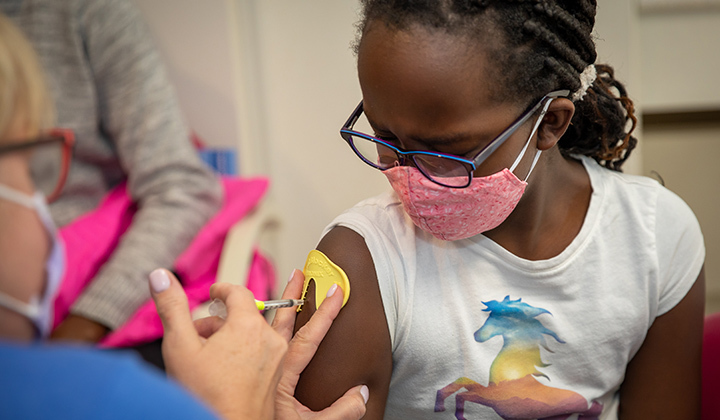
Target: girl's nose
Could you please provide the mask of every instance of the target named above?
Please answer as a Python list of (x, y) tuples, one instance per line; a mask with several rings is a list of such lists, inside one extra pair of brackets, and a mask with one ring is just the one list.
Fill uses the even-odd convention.
[(404, 155), (399, 155), (397, 160), (394, 165), (395, 166), (410, 166), (415, 167), (417, 166), (412, 158)]

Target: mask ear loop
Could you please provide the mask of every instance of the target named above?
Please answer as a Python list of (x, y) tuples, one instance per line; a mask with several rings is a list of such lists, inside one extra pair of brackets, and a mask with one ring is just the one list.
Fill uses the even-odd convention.
[(4, 307), (24, 316), (25, 317), (31, 320), (35, 323), (35, 320), (39, 317), (40, 313), (39, 303), (36, 296), (33, 296), (30, 303), (27, 303), (13, 297), (2, 292), (0, 292), (0, 306)]
[[(543, 107), (539, 116), (538, 117), (529, 137), (522, 150), (509, 170), (513, 172), (522, 159), (527, 149), (532, 138), (536, 133), (548, 109), (550, 104), (554, 98), (548, 98), (548, 100)], [(533, 170), (540, 156), (541, 152), (538, 148), (532, 163), (531, 167), (528, 173), (523, 181), (526, 182)]]
[[(41, 221), (53, 240), (51, 250), (48, 259), (49, 263), (63, 267), (60, 271), (51, 276), (49, 270), (44, 293), (42, 297), (32, 296), (29, 303), (24, 302), (4, 293), (0, 292), (0, 305), (24, 316), (32, 321), (40, 337), (48, 336), (52, 327), (52, 319), (44, 315), (53, 313), (52, 300), (60, 284), (65, 269), (64, 264), (64, 251), (62, 242), (57, 239), (57, 229), (48, 210), (44, 195), (38, 191), (33, 195), (26, 194), (4, 185), (0, 184), (0, 199), (5, 199), (36, 211)], [(44, 305), (45, 300), (50, 301), (50, 305)]]
[(32, 209), (35, 209), (35, 197), (15, 190), (9, 187), (0, 184), (0, 197)]

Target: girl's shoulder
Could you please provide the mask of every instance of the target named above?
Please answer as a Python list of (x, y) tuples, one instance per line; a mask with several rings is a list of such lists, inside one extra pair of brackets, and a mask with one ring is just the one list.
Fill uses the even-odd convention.
[(339, 225), (344, 225), (353, 229), (365, 237), (365, 233), (382, 232), (387, 234), (393, 232), (397, 234), (404, 235), (415, 230), (414, 225), (404, 211), (401, 203), (396, 194), (392, 191), (388, 191), (376, 196), (362, 200), (354, 206), (348, 209), (335, 218), (332, 223), (325, 228), (323, 236), (333, 227)]
[(624, 173), (611, 170), (602, 167), (591, 158), (583, 157), (583, 161), (591, 179), (594, 195), (599, 198), (610, 208), (618, 208), (627, 215), (635, 215), (646, 218), (651, 215), (661, 218), (678, 217), (695, 220), (695, 216), (689, 205), (678, 195), (666, 187), (657, 180), (646, 176)]
[(705, 253), (704, 239), (699, 221), (690, 206), (677, 194), (664, 186), (656, 180), (648, 177), (620, 173), (603, 168), (594, 162), (585, 164), (594, 187), (593, 198), (600, 203), (596, 217), (597, 225), (595, 239), (612, 241), (612, 247), (641, 255), (646, 254), (656, 261), (659, 285), (666, 298), (675, 292), (675, 298), (669, 303), (661, 302), (660, 314), (675, 305), (695, 281), (704, 263)]

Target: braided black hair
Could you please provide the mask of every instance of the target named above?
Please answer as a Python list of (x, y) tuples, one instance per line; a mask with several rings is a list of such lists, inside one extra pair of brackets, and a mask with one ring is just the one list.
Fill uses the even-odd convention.
[[(597, 4), (595, 0), (361, 0), (363, 8), (359, 28), (360, 36), (356, 50), (370, 21), (380, 21), (394, 29), (403, 30), (415, 24), (452, 34), (490, 42), (485, 43), (489, 59), (495, 63), (493, 75), (499, 82), (493, 96), (500, 101), (523, 101), (526, 106), (551, 91), (566, 89), (576, 93), (581, 87), (580, 75), (590, 65), (594, 64), (597, 56), (592, 35)], [(579, 154), (590, 156), (606, 167), (618, 171), (638, 142), (631, 134), (637, 123), (632, 102), (628, 97), (624, 86), (614, 78), (614, 72), (611, 66), (596, 64), (597, 77), (582, 100), (575, 101), (576, 110), (569, 128), (557, 145), (564, 155)]]

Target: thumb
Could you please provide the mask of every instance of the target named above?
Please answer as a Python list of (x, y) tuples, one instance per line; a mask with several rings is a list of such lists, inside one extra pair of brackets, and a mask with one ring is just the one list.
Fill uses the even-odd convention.
[(316, 419), (339, 420), (359, 420), (366, 414), (366, 404), (369, 397), (369, 391), (367, 386), (361, 385), (353, 388), (349, 390), (329, 407), (318, 413)]
[(164, 269), (157, 269), (149, 274), (150, 291), (163, 325), (164, 331), (164, 341), (168, 341), (169, 345), (186, 347), (199, 344), (198, 338), (189, 309), (187, 297), (179, 282), (172, 273)]

